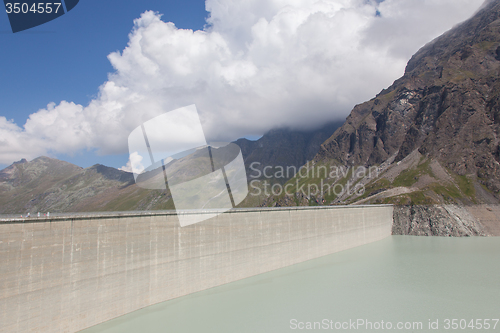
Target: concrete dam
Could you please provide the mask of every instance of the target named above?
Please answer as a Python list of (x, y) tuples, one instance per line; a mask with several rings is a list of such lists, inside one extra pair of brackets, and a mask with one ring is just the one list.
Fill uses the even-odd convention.
[(200, 223), (181, 228), (174, 211), (80, 215), (60, 217), (21, 219), (7, 219), (0, 221), (0, 332), (75, 332), (150, 305), (357, 246), (380, 240), (391, 235), (394, 208), (389, 205), (371, 206), (344, 206), (247, 209), (235, 209)]

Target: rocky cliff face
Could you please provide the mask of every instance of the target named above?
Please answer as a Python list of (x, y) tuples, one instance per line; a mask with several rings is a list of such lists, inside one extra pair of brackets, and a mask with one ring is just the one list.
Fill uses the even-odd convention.
[(394, 207), (394, 220), (392, 234), (397, 235), (432, 236), (452, 237), (477, 236), (490, 236), (490, 234), (483, 226), (477, 218), (464, 207), (453, 205), (430, 205), (428, 206), (398, 206)]
[(417, 150), (425, 158), (437, 161), (441, 166), (460, 176), (466, 176), (476, 183), (483, 185), (497, 197), (500, 190), (500, 41), (500, 1), (492, 0), (487, 2), (475, 16), (425, 46), (412, 57), (407, 66), (404, 76), (373, 99), (354, 108), (344, 125), (340, 128), (324, 143), (315, 159), (317, 163), (334, 160), (343, 165), (380, 165), (392, 157), (395, 164)]

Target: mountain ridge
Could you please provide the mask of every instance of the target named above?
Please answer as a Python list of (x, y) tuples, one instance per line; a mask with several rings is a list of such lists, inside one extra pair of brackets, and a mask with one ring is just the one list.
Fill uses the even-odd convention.
[[(0, 171), (0, 214), (51, 212), (110, 211), (175, 209), (169, 190), (150, 190), (141, 188), (135, 184), (133, 174), (128, 172), (99, 164), (86, 168), (45, 156), (41, 156), (30, 161), (22, 159)], [(317, 152), (322, 142), (333, 133), (335, 129), (341, 125), (337, 122), (332, 122), (316, 130), (306, 131), (283, 129), (272, 130), (256, 141), (241, 139), (235, 141), (241, 148), (247, 170), (254, 161), (259, 163), (258, 169), (270, 165), (292, 165), (299, 167), (308, 159), (312, 159)], [(249, 198), (241, 205), (252, 206), (259, 202), (259, 198)]]

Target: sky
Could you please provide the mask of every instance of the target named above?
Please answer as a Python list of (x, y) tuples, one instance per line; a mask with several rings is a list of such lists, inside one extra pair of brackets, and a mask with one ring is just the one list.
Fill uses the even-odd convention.
[(482, 4), (482, 0), (247, 0), (168, 1), (154, 0), (82, 0), (73, 10), (55, 20), (23, 32), (12, 34), (6, 13), (0, 15), (0, 168), (23, 158), (30, 160), (42, 155), (54, 157), (85, 167), (98, 163), (119, 168), (125, 166), (128, 160), (127, 137), (136, 127), (157, 115), (195, 103), (208, 141), (233, 141), (241, 137), (258, 137), (273, 128), (313, 129), (329, 121), (344, 119), (355, 105), (370, 99), (402, 75), (407, 61), (420, 47), (472, 15)]

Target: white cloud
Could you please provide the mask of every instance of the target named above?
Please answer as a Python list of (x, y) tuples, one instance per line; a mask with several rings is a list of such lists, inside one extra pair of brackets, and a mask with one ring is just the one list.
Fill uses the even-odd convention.
[(124, 166), (118, 169), (120, 170), (132, 173), (133, 172), (137, 174), (139, 174), (146, 169), (145, 168), (144, 165), (140, 162), (142, 162), (143, 157), (136, 152), (133, 152), (130, 156), (128, 161), (125, 166)]
[[(208, 27), (203, 31), (177, 29), (173, 23), (163, 22), (160, 15), (149, 11), (136, 20), (127, 46), (123, 51), (110, 54), (108, 58), (115, 70), (99, 89), (99, 96), (87, 106), (67, 102), (53, 103), (31, 115), (23, 128), (0, 117), (0, 163), (10, 163), (23, 157), (31, 158), (48, 153), (69, 153), (84, 149), (97, 149), (100, 154), (127, 153), (127, 136), (134, 128), (157, 115), (190, 104), (197, 105), (208, 140), (234, 140), (241, 136), (260, 134), (277, 126), (312, 127), (329, 120), (344, 118), (354, 105), (370, 98), (402, 75), (407, 61), (421, 46), (471, 15), (482, 4), (482, 0), (386, 0), (380, 4), (369, 0), (253, 0), (244, 1), (207, 0), (206, 7), (210, 14)], [(377, 9), (382, 16), (376, 16)]]

